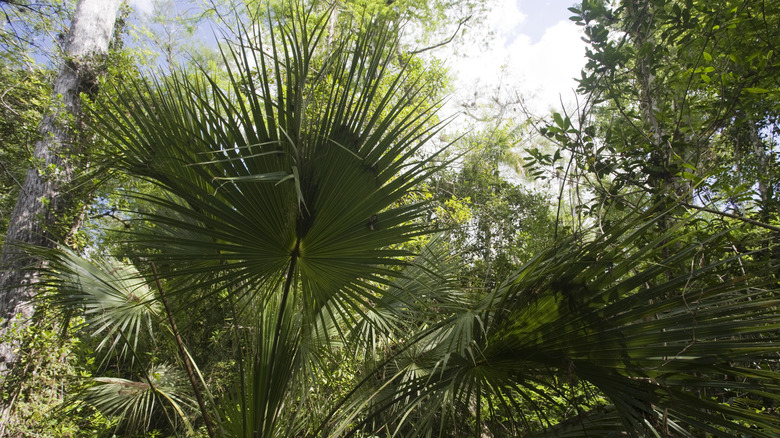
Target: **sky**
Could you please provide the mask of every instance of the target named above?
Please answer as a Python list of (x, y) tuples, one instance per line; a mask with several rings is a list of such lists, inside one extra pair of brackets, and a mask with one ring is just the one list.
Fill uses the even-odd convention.
[(578, 77), (584, 62), (585, 44), (581, 39), (581, 29), (567, 18), (573, 14), (566, 9), (575, 2), (568, 0), (497, 0), (495, 7), (489, 14), (485, 24), (494, 28), (495, 35), (486, 48), (475, 42), (472, 47), (459, 49), (458, 54), (452, 54), (445, 58), (456, 79), (453, 105), (462, 109), (464, 103), (479, 106), (487, 104), (488, 99), (497, 96), (501, 102), (516, 101), (520, 95), (531, 111), (540, 116), (561, 105), (561, 99), (569, 107), (574, 101), (576, 83), (573, 78)]
[(129, 4), (138, 11), (148, 13), (152, 11), (153, 7), (154, 0), (129, 0)]
[[(585, 44), (581, 39), (580, 29), (567, 18), (572, 14), (566, 9), (577, 0), (491, 0), (495, 5), (483, 24), (494, 31), (494, 37), (485, 45), (484, 41), (468, 41), (456, 51), (446, 49), (435, 56), (444, 59), (454, 76), (454, 93), (445, 111), (449, 113), (463, 111), (463, 104), (474, 105), (470, 108), (484, 107), (490, 98), (497, 96), (501, 102), (516, 100), (516, 96), (522, 96), (529, 109), (540, 116), (553, 108), (559, 108), (562, 100), (569, 107), (575, 99), (573, 89), (577, 86), (572, 78), (577, 76), (584, 63)], [(154, 0), (129, 0), (138, 11), (151, 12)]]

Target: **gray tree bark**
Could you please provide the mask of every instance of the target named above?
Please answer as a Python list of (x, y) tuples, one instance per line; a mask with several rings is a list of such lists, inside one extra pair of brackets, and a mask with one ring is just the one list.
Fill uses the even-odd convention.
[[(99, 69), (104, 60), (112, 35), (117, 14), (122, 0), (79, 0), (71, 24), (65, 48), (65, 58), (59, 69), (54, 87), (52, 108), (39, 125), (41, 139), (35, 144), (33, 166), (28, 169), (25, 181), (11, 216), (0, 260), (0, 317), (3, 321), (0, 327), (0, 335), (5, 334), (10, 325), (22, 326), (28, 323), (34, 311), (33, 297), (36, 278), (34, 269), (36, 261), (27, 257), (19, 245), (53, 246), (57, 240), (58, 213), (67, 208), (69, 201), (63, 190), (72, 180), (79, 151), (77, 139), (79, 121), (81, 114), (80, 93), (95, 95)], [(0, 375), (16, 360), (14, 342), (5, 342), (0, 345)]]

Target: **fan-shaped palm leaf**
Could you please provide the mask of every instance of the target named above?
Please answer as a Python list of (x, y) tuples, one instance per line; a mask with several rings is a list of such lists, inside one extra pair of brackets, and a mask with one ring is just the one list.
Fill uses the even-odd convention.
[[(753, 260), (750, 254), (740, 254), (704, 263), (701, 252), (717, 249), (719, 235), (692, 244), (683, 220), (672, 230), (646, 241), (657, 218), (642, 217), (581, 246), (572, 241), (532, 260), (476, 306), (442, 326), (437, 345), (448, 347), (428, 360), (429, 373), (400, 368), (392, 391), (374, 394), (376, 409), (395, 409), (396, 430), (404, 435), (447, 434), (454, 424), (470, 424), (462, 418), (474, 417), (479, 426), (486, 412), (497, 410), (513, 418), (508, 424), (520, 433), (538, 429), (541, 424), (524, 426), (528, 411), (581, 380), (596, 388), (613, 405), (608, 415), (584, 405), (575, 407), (579, 417), (549, 432), (553, 434), (566, 432), (566, 436), (599, 436), (600, 431), (618, 429), (633, 436), (687, 435), (695, 429), (716, 436), (776, 436), (780, 429), (780, 420), (768, 409), (754, 408), (780, 401), (777, 342), (780, 317), (775, 293), (777, 265), (771, 260)], [(408, 364), (418, 366), (427, 357), (423, 353)], [(621, 422), (609, 425), (610, 417)], [(430, 335), (420, 341), (430, 343)]]
[(254, 303), (247, 315), (256, 317), (252, 328), (257, 339), (244, 367), (248, 371), (236, 409), (225, 409), (232, 433), (243, 436), (273, 436), (283, 429), (278, 413), (299, 369), (307, 362), (299, 354), (302, 340), (312, 338), (311, 328), (334, 327), (371, 307), (408, 253), (398, 246), (428, 228), (419, 218), (427, 203), (410, 201), (409, 192), (433, 171), (432, 160), (422, 158), (422, 146), (437, 132), (432, 104), (423, 94), (424, 86), (393, 65), (393, 33), (381, 19), (375, 19), (365, 32), (345, 34), (331, 42), (325, 42), (328, 15), (293, 7), (282, 14), (273, 14), (272, 30), (246, 29), (247, 38), (224, 54), (226, 82), (210, 75), (177, 73), (157, 82), (142, 81), (128, 86), (118, 99), (95, 111), (99, 132), (120, 151), (119, 166), (129, 174), (145, 178), (164, 189), (165, 196), (136, 195), (156, 207), (143, 217), (151, 227), (133, 232), (133, 240), (152, 249), (149, 255), (172, 290), (165, 294), (189, 304), (206, 294), (220, 291), (235, 303)]
[[(160, 226), (189, 232), (187, 234), (139, 234), (136, 238), (161, 252), (152, 256), (168, 262), (186, 261), (190, 264), (176, 271), (179, 275), (217, 271), (217, 281), (262, 292), (293, 269), (300, 277), (305, 306), (316, 309), (338, 292), (353, 302), (390, 272), (382, 266), (398, 264), (397, 256), (406, 254), (393, 246), (424, 230), (423, 224), (415, 221), (425, 204), (401, 202), (413, 186), (432, 171), (428, 161), (415, 161), (416, 152), (432, 134), (429, 124), (433, 117), (426, 106), (410, 112), (408, 96), (425, 102), (416, 92), (400, 96), (400, 78), (386, 79), (392, 48), (391, 33), (378, 22), (368, 32), (334, 45), (326, 55), (320, 46), (326, 18), (294, 12), (295, 18), (281, 24), (258, 44), (248, 41), (227, 56), (229, 81), (224, 88), (214, 79), (203, 76), (193, 78), (177, 74), (160, 83), (140, 83), (98, 114), (101, 132), (123, 152), (122, 164), (130, 173), (149, 178), (177, 199), (147, 197), (159, 210), (146, 218)], [(404, 84), (416, 91), (420, 87), (412, 83)]]
[(93, 379), (94, 385), (86, 389), (80, 397), (81, 402), (91, 406), (107, 416), (117, 418), (121, 426), (131, 433), (148, 430), (154, 417), (161, 415), (166, 416), (171, 425), (176, 425), (180, 419), (191, 434), (193, 430), (187, 419), (197, 407), (189, 394), (181, 389), (187, 387), (186, 380), (181, 372), (166, 364), (159, 364), (151, 367), (138, 382), (120, 378), (99, 377)]
[(99, 337), (97, 350), (106, 349), (108, 353), (117, 348), (122, 356), (132, 352), (132, 360), (136, 360), (134, 351), (138, 349), (139, 341), (145, 337), (149, 339), (154, 337), (152, 326), (153, 320), (161, 318), (161, 306), (155, 300), (154, 294), (134, 266), (111, 257), (95, 257), (92, 261), (82, 257), (69, 248), (62, 248), (54, 250), (36, 250), (47, 262), (48, 273), (46, 283), (54, 293), (55, 303), (66, 308), (83, 310), (86, 324), (90, 328), (92, 337)]

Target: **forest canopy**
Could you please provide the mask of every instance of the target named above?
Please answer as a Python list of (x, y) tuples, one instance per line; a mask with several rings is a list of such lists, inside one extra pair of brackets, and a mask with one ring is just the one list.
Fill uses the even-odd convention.
[[(779, 289), (780, 175), (777, 138), (780, 94), (779, 3), (726, 0), (585, 0), (568, 8), (587, 45), (575, 105), (535, 115), (521, 102), (496, 102), (478, 117), (466, 107), (459, 121), (441, 114), (454, 80), (437, 52), (466, 38), (476, 38), (490, 1), (161, 1), (151, 14), (152, 25), (140, 27), (130, 7), (119, 0), (0, 1), (6, 24), (0, 33), (0, 229), (4, 235), (0, 279), (0, 436), (372, 437), (605, 437), (774, 437), (780, 434)], [(204, 26), (212, 26), (215, 44), (195, 43)]]

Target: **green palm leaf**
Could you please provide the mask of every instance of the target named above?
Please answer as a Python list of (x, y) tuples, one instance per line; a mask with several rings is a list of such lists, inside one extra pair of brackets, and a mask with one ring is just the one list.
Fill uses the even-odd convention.
[(222, 410), (227, 431), (234, 436), (280, 436), (296, 428), (295, 423), (279, 413), (317, 356), (312, 343), (372, 308), (410, 253), (400, 245), (430, 229), (420, 218), (428, 205), (410, 195), (415, 187), (436, 169), (431, 157), (425, 158), (422, 148), (439, 129), (433, 112), (436, 105), (424, 93), (425, 85), (393, 65), (395, 35), (381, 18), (374, 19), (364, 32), (348, 33), (326, 42), (329, 14), (292, 7), (274, 16), (270, 31), (259, 27), (245, 30), (248, 38), (224, 51), (224, 76), (176, 73), (157, 81), (142, 81), (126, 86), (119, 98), (94, 111), (98, 132), (119, 151), (118, 167), (130, 175), (149, 180), (162, 189), (163, 195), (135, 194), (138, 199), (155, 207), (142, 217), (148, 227), (130, 232), (134, 245), (150, 248), (144, 257), (153, 260), (166, 284), (166, 295), (178, 302), (177, 308), (190, 308), (209, 294), (227, 298), (236, 307), (238, 318), (249, 322), (254, 339), (242, 338), (247, 351), (238, 358), (244, 381)]
[[(541, 410), (560, 404), (550, 396), (568, 393), (582, 381), (598, 390), (588, 403), (574, 402), (578, 417), (548, 431), (554, 436), (598, 436), (607, 429), (640, 436), (686, 435), (695, 429), (716, 436), (776, 436), (780, 431), (780, 420), (767, 409), (761, 409), (764, 403), (775, 404), (780, 398), (777, 339), (780, 317), (775, 295), (777, 266), (773, 261), (756, 259), (749, 254), (736, 254), (702, 264), (702, 253), (718, 249), (720, 235), (692, 244), (685, 227), (691, 222), (682, 219), (673, 229), (654, 237), (648, 232), (663, 215), (644, 215), (585, 244), (572, 241), (535, 258), (477, 305), (441, 326), (437, 346), (421, 348), (412, 361), (401, 361), (392, 391), (374, 394), (376, 414), (367, 416), (365, 425), (379, 414), (402, 420), (394, 423), (399, 435), (447, 434), (456, 425), (467, 426), (476, 420), (477, 430), (490, 424), (482, 418), (492, 411), (514, 418), (500, 427), (517, 428), (515, 434), (538, 430), (543, 424), (528, 422), (529, 410)], [(608, 417), (598, 412), (599, 396), (613, 403)], [(428, 374), (411, 368), (427, 362)], [(427, 356), (434, 348), (446, 349)], [(431, 342), (429, 335), (418, 342)]]
[[(294, 12), (294, 18), (278, 25), (275, 31), (257, 41), (246, 41), (225, 55), (228, 83), (204, 75), (192, 77), (177, 73), (164, 81), (136, 83), (117, 100), (96, 112), (100, 132), (122, 152), (121, 164), (129, 173), (147, 178), (164, 188), (173, 198), (138, 195), (158, 208), (145, 218), (171, 233), (151, 232), (137, 233), (135, 241), (160, 250), (151, 256), (160, 261), (180, 264), (176, 275), (215, 273), (211, 282), (261, 293), (287, 272), (294, 259), (305, 299), (300, 302), (315, 312), (337, 292), (354, 303), (392, 272), (386, 266), (399, 264), (398, 256), (407, 254), (394, 246), (427, 229), (418, 219), (426, 203), (405, 201), (409, 190), (433, 171), (430, 160), (418, 158), (422, 145), (436, 132), (431, 107), (418, 103), (410, 110), (409, 99), (424, 103), (420, 84), (405, 79), (401, 72), (388, 79), (393, 34), (378, 22), (366, 32), (333, 44), (326, 55), (321, 46), (326, 18)], [(412, 92), (400, 94), (401, 83)]]
[(47, 266), (48, 275), (45, 283), (54, 293), (53, 299), (56, 304), (67, 309), (83, 311), (85, 322), (90, 331), (91, 336), (98, 339), (97, 350), (104, 350), (107, 356), (117, 348), (121, 357), (130, 354), (133, 361), (137, 359), (135, 353), (143, 339), (154, 339), (153, 323), (161, 317), (162, 310), (154, 294), (134, 266), (111, 257), (96, 257), (91, 260), (85, 259), (69, 248), (62, 248), (55, 250), (35, 250), (48, 261)]
[(129, 433), (149, 431), (154, 417), (164, 415), (171, 424), (176, 424), (179, 418), (190, 433), (194, 432), (187, 419), (196, 408), (196, 404), (188, 393), (181, 389), (187, 387), (186, 379), (181, 372), (166, 364), (159, 364), (151, 367), (139, 381), (134, 381), (120, 378), (100, 377), (93, 379), (94, 385), (86, 389), (79, 397), (81, 402), (93, 407), (106, 416), (118, 418), (118, 427), (122, 427)]
[(442, 319), (462, 309), (468, 302), (458, 283), (458, 260), (452, 253), (442, 236), (437, 236), (428, 241), (411, 263), (405, 267), (376, 300), (370, 310), (359, 317), (349, 321), (349, 343), (356, 356), (362, 352), (376, 352), (386, 348), (416, 332), (422, 327), (437, 323), (436, 318)]
[(295, 436), (298, 426), (295, 416), (302, 413), (289, 407), (302, 395), (301, 391), (294, 391), (300, 377), (298, 371), (301, 367), (295, 363), (300, 350), (302, 331), (301, 318), (289, 312), (280, 312), (280, 301), (262, 306), (253, 320), (255, 324), (249, 337), (254, 340), (244, 366), (248, 367), (242, 377), (242, 384), (234, 390), (228, 400), (220, 405), (222, 425), (228, 437), (263, 437)]

